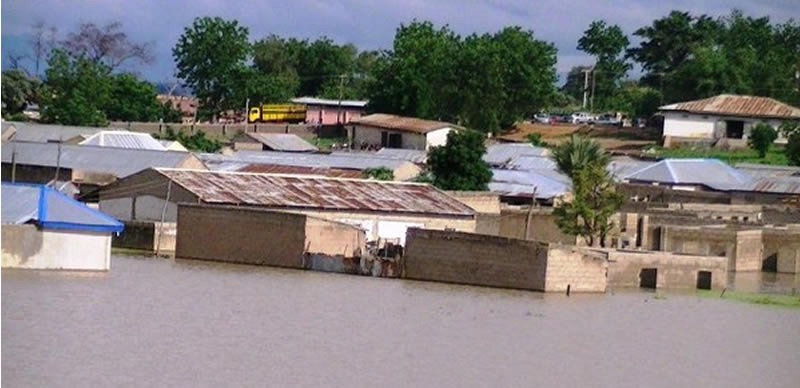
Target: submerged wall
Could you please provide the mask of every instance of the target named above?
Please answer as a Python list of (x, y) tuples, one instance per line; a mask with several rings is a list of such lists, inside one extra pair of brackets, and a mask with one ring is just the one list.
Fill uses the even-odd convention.
[(42, 230), (33, 225), (3, 225), (2, 230), (2, 268), (44, 269), (95, 270), (110, 270), (110, 261), (111, 235), (107, 233)]

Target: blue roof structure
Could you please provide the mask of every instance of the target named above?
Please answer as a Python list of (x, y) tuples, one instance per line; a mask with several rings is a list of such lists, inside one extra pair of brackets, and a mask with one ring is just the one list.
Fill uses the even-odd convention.
[(33, 222), (43, 229), (51, 229), (102, 232), (122, 232), (125, 226), (117, 220), (101, 212), (90, 208), (84, 204), (68, 197), (52, 188), (42, 185), (2, 183), (2, 210), (1, 214), (2, 224), (22, 224)]
[(677, 185), (682, 184), (703, 185), (720, 191), (739, 190), (747, 188), (752, 182), (752, 178), (746, 174), (735, 169), (716, 159), (666, 159), (628, 174), (624, 178), (631, 181), (654, 182)]

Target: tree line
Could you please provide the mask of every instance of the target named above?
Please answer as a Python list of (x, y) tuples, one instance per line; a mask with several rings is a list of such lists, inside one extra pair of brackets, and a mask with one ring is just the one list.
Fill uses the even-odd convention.
[[(600, 20), (590, 23), (576, 47), (594, 58), (593, 63), (571, 69), (562, 87), (556, 87), (556, 48), (521, 27), (507, 27), (493, 33), (460, 36), (447, 27), (416, 20), (398, 27), (390, 49), (361, 51), (353, 44), (339, 44), (324, 36), (314, 40), (269, 35), (253, 40), (247, 27), (218, 17), (199, 17), (186, 27), (171, 51), (179, 78), (200, 101), (198, 120), (211, 120), (230, 110), (242, 111), (248, 101), (252, 104), (284, 102), (296, 96), (370, 100), (368, 110), (449, 121), (486, 132), (498, 132), (541, 110), (575, 110), (582, 105), (585, 92), (594, 111), (621, 111), (637, 117), (648, 117), (662, 104), (730, 93), (769, 96), (791, 104), (800, 104), (796, 74), (800, 69), (800, 25), (793, 20), (779, 24), (771, 22), (768, 17), (754, 18), (735, 10), (729, 15), (717, 18), (676, 11), (634, 31), (635, 46), (620, 27)], [(36, 65), (33, 73), (14, 68), (3, 73), (4, 116), (18, 112), (29, 102), (39, 102), (43, 121), (97, 126), (108, 120), (147, 121), (180, 119), (178, 112), (156, 102), (155, 87), (127, 70), (132, 65), (145, 66), (152, 61), (152, 44), (132, 42), (117, 22), (102, 26), (85, 23), (62, 39), (43, 25), (35, 25), (31, 40), (31, 58)], [(645, 72), (639, 80), (630, 79), (629, 74), (636, 64)], [(39, 70), (44, 60), (48, 66), (43, 75)], [(11, 57), (12, 68), (21, 58)]]

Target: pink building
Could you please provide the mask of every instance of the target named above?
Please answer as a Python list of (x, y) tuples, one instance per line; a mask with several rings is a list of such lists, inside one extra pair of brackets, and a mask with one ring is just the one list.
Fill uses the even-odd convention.
[(292, 103), (306, 105), (306, 124), (327, 125), (346, 124), (359, 119), (364, 113), (367, 101), (342, 100), (334, 100), (309, 97), (293, 98)]

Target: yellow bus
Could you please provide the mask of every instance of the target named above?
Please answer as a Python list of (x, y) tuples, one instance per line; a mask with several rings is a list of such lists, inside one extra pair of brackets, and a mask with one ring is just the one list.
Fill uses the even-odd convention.
[(264, 105), (250, 108), (248, 116), (248, 123), (298, 123), (306, 121), (306, 106), (293, 104), (266, 104)]

